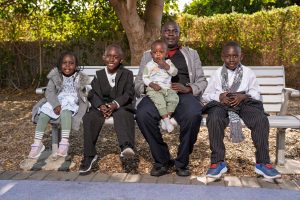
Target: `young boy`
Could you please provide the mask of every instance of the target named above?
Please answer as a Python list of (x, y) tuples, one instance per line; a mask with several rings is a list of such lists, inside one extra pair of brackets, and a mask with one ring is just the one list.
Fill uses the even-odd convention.
[[(211, 154), (211, 165), (207, 172), (208, 177), (220, 178), (223, 173), (227, 172), (226, 164), (224, 161), (225, 157), (224, 134), (224, 130), (230, 122), (230, 128), (238, 128), (230, 131), (236, 132), (232, 137), (239, 135), (240, 120), (236, 120), (238, 116), (243, 120), (246, 126), (250, 129), (253, 142), (256, 149), (256, 161), (255, 172), (267, 178), (277, 178), (281, 177), (278, 171), (270, 164), (268, 139), (269, 135), (269, 121), (264, 111), (259, 89), (259, 86), (254, 73), (250, 68), (246, 67), (241, 64), (242, 56), (240, 45), (235, 42), (228, 42), (223, 48), (221, 58), (224, 63), (223, 67), (219, 68), (209, 81), (208, 86), (205, 91), (203, 97), (206, 102), (210, 102), (205, 107), (204, 112), (208, 113), (207, 124), (209, 135)], [(237, 138), (238, 141), (243, 138)]]
[(171, 61), (172, 60), (164, 60), (167, 55), (167, 47), (166, 43), (161, 40), (157, 40), (152, 43), (151, 48), (151, 52), (152, 60), (147, 63), (144, 69), (143, 74), (143, 83), (147, 86), (146, 93), (153, 102), (158, 110), (160, 115), (162, 119), (161, 123), (162, 125), (162, 129), (172, 132), (174, 129), (175, 122), (170, 120), (170, 118), (173, 113), (179, 101), (179, 97), (175, 91), (171, 89), (171, 80), (172, 76), (176, 76), (178, 71), (177, 69)]
[(123, 58), (123, 52), (120, 46), (116, 45), (109, 45), (105, 50), (103, 57), (104, 62), (106, 66), (104, 69), (97, 71), (94, 79), (91, 84), (92, 89), (89, 94), (88, 98), (92, 106), (83, 118), (84, 136), (84, 156), (80, 168), (80, 174), (85, 174), (89, 172), (97, 159), (96, 150), (95, 146), (101, 129), (106, 118), (113, 117), (114, 121), (114, 126), (121, 151), (121, 157), (131, 157), (135, 154), (133, 150), (134, 148), (135, 129), (134, 114), (134, 104), (133, 106), (134, 92), (133, 75), (131, 71), (124, 68), (122, 64)]

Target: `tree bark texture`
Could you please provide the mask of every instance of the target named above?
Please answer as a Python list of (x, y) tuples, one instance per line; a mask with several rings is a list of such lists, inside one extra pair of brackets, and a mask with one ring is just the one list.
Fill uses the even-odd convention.
[(142, 55), (144, 51), (150, 49), (150, 45), (154, 40), (159, 39), (160, 34), (162, 14), (163, 12), (164, 0), (147, 0), (146, 7), (143, 18), (139, 16), (137, 10), (137, 0), (109, 0), (111, 5), (114, 9), (126, 33), (129, 43), (131, 55), (131, 65), (139, 65)]

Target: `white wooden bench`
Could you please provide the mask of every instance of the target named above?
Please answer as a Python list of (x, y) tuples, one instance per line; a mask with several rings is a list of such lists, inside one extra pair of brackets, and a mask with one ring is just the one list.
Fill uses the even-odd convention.
[[(277, 128), (276, 155), (276, 163), (280, 165), (284, 165), (285, 161), (285, 132), (286, 128), (300, 128), (300, 116), (295, 116), (287, 115), (288, 105), (290, 97), (299, 97), (300, 95), (299, 91), (291, 88), (285, 88), (285, 74), (283, 66), (249, 66), (255, 73), (258, 79), (262, 92), (263, 103), (265, 111), (271, 115), (268, 117), (270, 124), (270, 128)], [(92, 81), (96, 71), (104, 68), (104, 66), (83, 66), (83, 72), (90, 76)], [(59, 130), (54, 124), (52, 131), (52, 150), (55, 151), (57, 150), (57, 145), (59, 138)], [(203, 66), (205, 76), (209, 79), (210, 77), (219, 66)], [(126, 68), (132, 70), (134, 77), (138, 74), (139, 68), (138, 66), (126, 66)], [(36, 89), (36, 94), (43, 94), (45, 90), (45, 87)], [(113, 124), (113, 119), (111, 118), (106, 120), (105, 124)], [(201, 125), (204, 126), (206, 125), (206, 118), (203, 118)]]

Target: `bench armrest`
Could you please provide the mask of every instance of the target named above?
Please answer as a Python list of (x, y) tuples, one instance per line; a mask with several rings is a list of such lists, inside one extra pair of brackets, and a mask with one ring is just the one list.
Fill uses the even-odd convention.
[(279, 115), (287, 115), (288, 107), (288, 105), (290, 97), (300, 97), (300, 91), (292, 88), (285, 88), (282, 90), (283, 96), (283, 103), (282, 103)]
[(46, 87), (41, 87), (39, 88), (38, 88), (35, 90), (36, 94), (44, 94), (46, 90)]

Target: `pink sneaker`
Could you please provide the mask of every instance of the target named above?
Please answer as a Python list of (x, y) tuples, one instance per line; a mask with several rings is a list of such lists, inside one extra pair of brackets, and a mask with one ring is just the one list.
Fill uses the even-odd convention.
[(45, 150), (45, 146), (41, 143), (37, 144), (32, 144), (31, 146), (31, 150), (28, 156), (28, 158), (34, 159), (39, 157), (44, 150)]
[(57, 153), (58, 156), (65, 157), (68, 155), (69, 143), (68, 141), (64, 140), (63, 142), (63, 140), (59, 143), (59, 147)]

